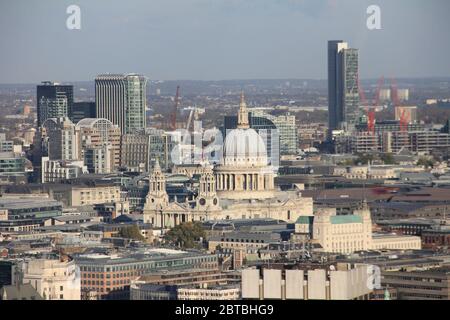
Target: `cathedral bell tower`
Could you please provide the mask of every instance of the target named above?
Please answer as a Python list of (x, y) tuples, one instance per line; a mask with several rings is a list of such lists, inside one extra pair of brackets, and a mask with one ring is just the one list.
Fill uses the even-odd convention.
[(216, 191), (216, 181), (215, 176), (211, 168), (207, 166), (201, 175), (200, 180), (199, 193), (197, 197), (197, 208), (204, 209), (218, 206), (219, 202)]
[(149, 191), (146, 200), (145, 209), (159, 209), (168, 205), (169, 201), (168, 195), (166, 191), (166, 180), (164, 175), (161, 170), (158, 159), (154, 166), (153, 171), (149, 178)]

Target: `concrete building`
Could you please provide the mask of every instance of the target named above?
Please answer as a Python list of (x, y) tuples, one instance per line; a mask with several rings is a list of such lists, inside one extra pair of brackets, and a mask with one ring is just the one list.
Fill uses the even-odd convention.
[(149, 172), (153, 161), (158, 159), (163, 168), (167, 169), (170, 161), (170, 155), (171, 147), (168, 142), (169, 137), (164, 131), (151, 128), (148, 128), (147, 130), (130, 134), (123, 135), (121, 145), (122, 152), (121, 153), (121, 166), (128, 169), (129, 171), (142, 172)]
[[(86, 118), (77, 123), (77, 127), (79, 128), (80, 132), (81, 149), (83, 150), (83, 159), (88, 162), (93, 173), (103, 173), (100, 171), (112, 171), (118, 169), (120, 166), (121, 138), (121, 131), (119, 127), (108, 120), (103, 118)], [(113, 166), (110, 170), (111, 165), (110, 160), (111, 156), (113, 160)], [(95, 172), (95, 170), (99, 171), (101, 172)], [(108, 154), (109, 151), (112, 154)]]
[(362, 264), (339, 264), (327, 266), (316, 266), (304, 267), (300, 266), (293, 269), (276, 269), (264, 268), (262, 271), (257, 269), (244, 269), (242, 272), (242, 298), (245, 300), (302, 300), (367, 300), (372, 289), (368, 287), (369, 277), (368, 265)]
[(100, 146), (94, 146), (90, 145), (86, 147), (83, 151), (84, 155), (84, 162), (86, 165), (88, 172), (92, 173), (101, 174), (106, 174), (113, 173), (114, 171), (116, 160), (114, 157), (116, 154), (115, 150), (111, 144), (104, 144)]
[(133, 133), (137, 130), (143, 130), (146, 126), (146, 107), (147, 109), (146, 94), (147, 79), (143, 76), (135, 74), (107, 74), (97, 76), (95, 80), (96, 114), (98, 118), (105, 118), (109, 120), (114, 124), (118, 126), (123, 134)]
[(67, 256), (61, 259), (39, 259), (27, 260), (24, 262), (23, 277), (23, 283), (30, 283), (45, 300), (81, 300), (80, 281), (80, 276), (74, 261), (69, 259)]
[(417, 250), (421, 249), (421, 241), (420, 237), (389, 234), (380, 234), (372, 233), (372, 225), (371, 212), (366, 205), (356, 210), (351, 215), (336, 215), (336, 208), (320, 208), (315, 212), (314, 216), (303, 216), (298, 218), (295, 228), (296, 234), (305, 235), (314, 243), (319, 243), (325, 252), (340, 253), (351, 253), (363, 250), (372, 250), (395, 249), (404, 250), (413, 249)]
[(239, 300), (241, 295), (241, 289), (239, 285), (216, 285), (218, 286), (206, 287), (208, 286), (198, 287), (183, 287), (177, 289), (177, 299), (180, 300), (206, 301), (211, 300)]
[(49, 157), (42, 157), (41, 178), (41, 183), (48, 183), (61, 182), (67, 180), (75, 179), (81, 175), (89, 172), (87, 168), (82, 161), (70, 161), (54, 160), (50, 160)]
[(48, 118), (42, 125), (43, 129), (40, 136), (47, 152), (49, 160), (62, 160), (64, 161), (81, 160), (80, 137), (79, 129), (72, 123), (68, 117), (62, 117), (58, 118)]
[(422, 246), (421, 238), (417, 236), (413, 236), (390, 234), (381, 234), (374, 233), (372, 236), (372, 245), (371, 249), (376, 250), (390, 250), (388, 249), (395, 250), (421, 250)]

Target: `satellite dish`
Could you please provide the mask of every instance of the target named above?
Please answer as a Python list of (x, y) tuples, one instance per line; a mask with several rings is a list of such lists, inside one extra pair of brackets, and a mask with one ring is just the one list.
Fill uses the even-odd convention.
[(335, 266), (333, 265), (330, 266), (330, 271), (335, 271)]

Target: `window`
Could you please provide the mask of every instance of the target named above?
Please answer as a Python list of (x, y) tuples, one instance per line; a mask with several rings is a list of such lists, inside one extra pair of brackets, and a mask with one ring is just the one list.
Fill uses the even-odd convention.
[(63, 286), (60, 286), (60, 291), (63, 291)]

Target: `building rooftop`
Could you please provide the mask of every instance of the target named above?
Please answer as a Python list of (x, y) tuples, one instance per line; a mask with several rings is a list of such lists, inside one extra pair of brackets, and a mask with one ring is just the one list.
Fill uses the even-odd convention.
[(113, 254), (97, 253), (79, 254), (74, 256), (74, 258), (78, 264), (95, 264), (99, 265), (110, 264), (116, 264), (114, 265), (139, 262), (165, 260), (204, 256), (213, 256), (202, 252), (192, 250), (188, 251), (184, 251), (164, 248), (151, 248), (153, 249), (135, 250), (128, 249), (125, 251)]

